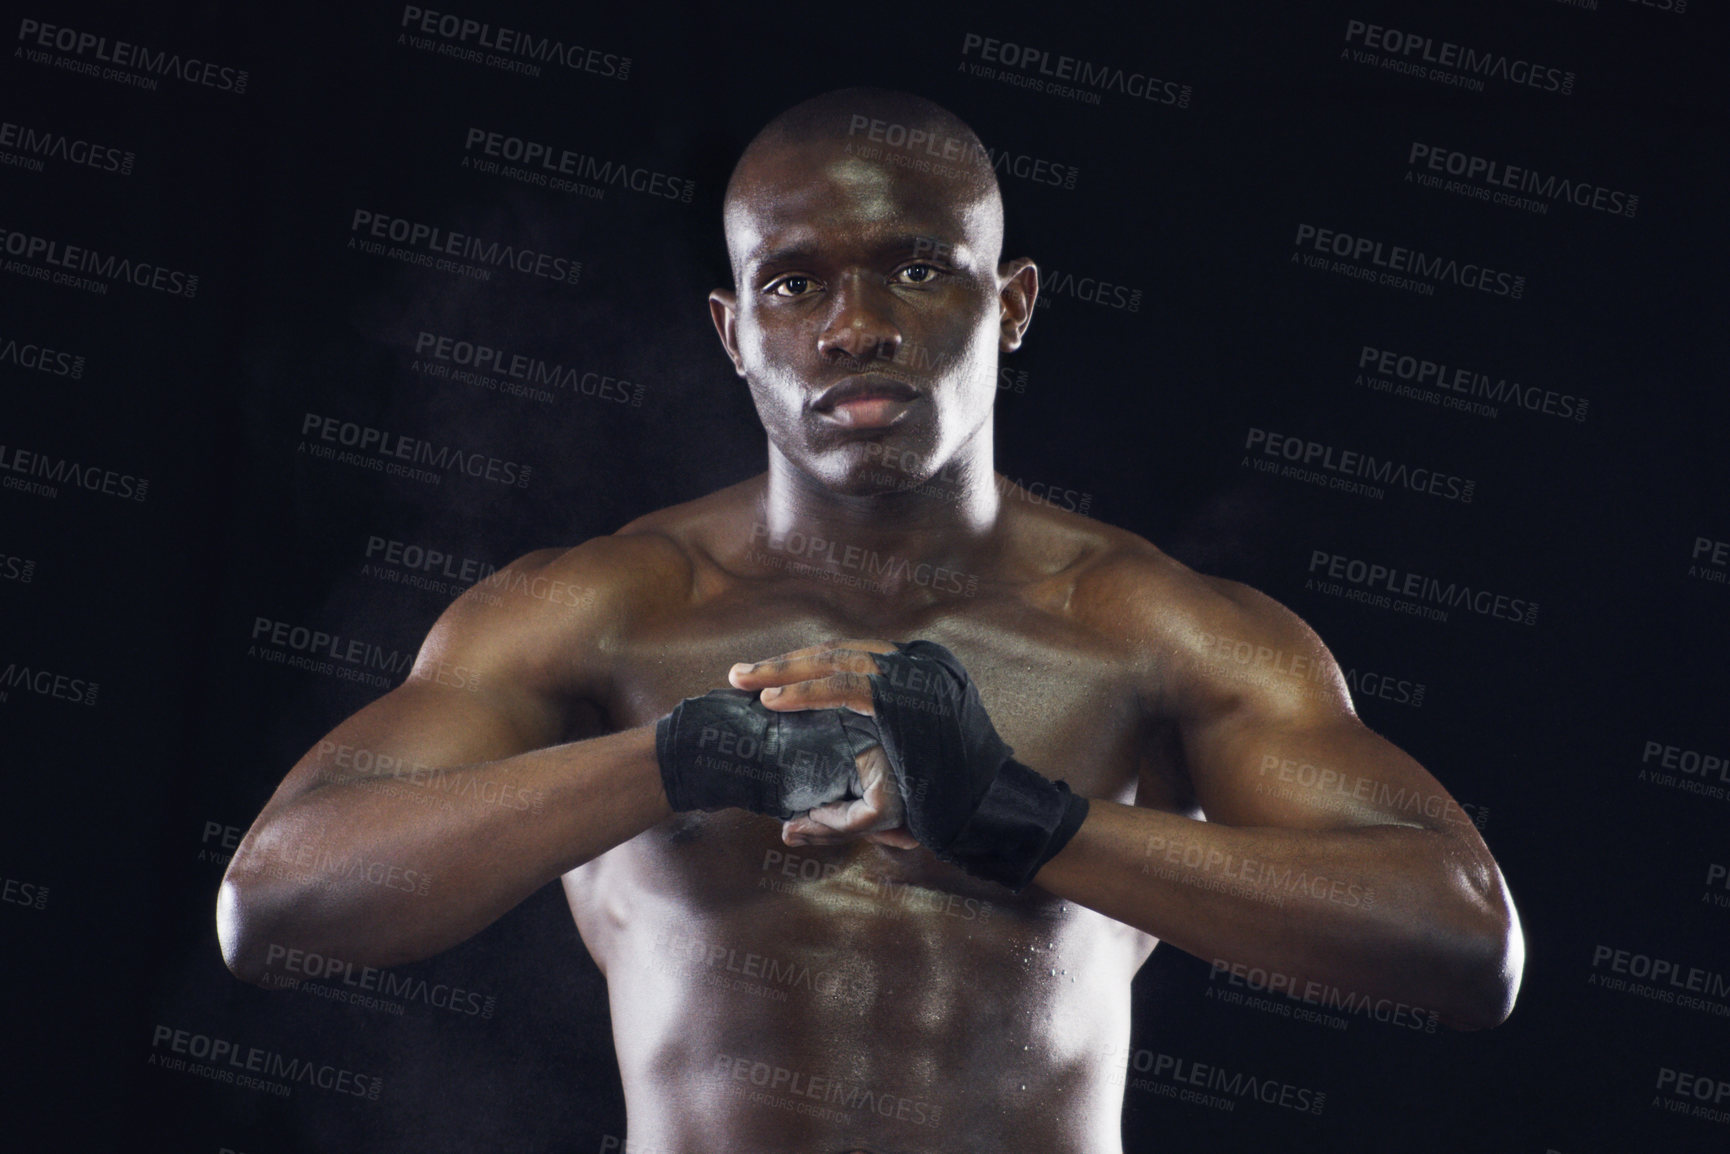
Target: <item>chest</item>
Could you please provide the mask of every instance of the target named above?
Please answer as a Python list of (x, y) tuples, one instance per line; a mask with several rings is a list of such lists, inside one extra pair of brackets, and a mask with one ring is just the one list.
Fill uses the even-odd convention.
[[(681, 814), (566, 877), (566, 891), (583, 937), (611, 975), (689, 965), (657, 943), (676, 926), (706, 942), (705, 959), (734, 948), (762, 952), (761, 943), (798, 943), (816, 959), (853, 958), (897, 989), (921, 985), (928, 973), (972, 972), (972, 956), (1018, 958), (1080, 932), (1090, 944), (1075, 955), (1099, 954), (1094, 935), (1107, 921), (1035, 890), (1016, 896), (922, 853), (893, 850), (863, 842), (789, 849), (781, 840), (778, 822), (738, 811)], [(1063, 613), (1061, 600), (984, 592), (968, 599), (853, 599), (784, 585), (729, 588), (621, 632), (611, 645), (604, 683), (607, 724), (614, 729), (651, 724), (681, 699), (725, 686), (729, 666), (835, 640), (933, 640), (951, 649), (969, 671), (996, 729), (1024, 763), (1090, 797), (1149, 801), (1148, 754), (1157, 725), (1145, 715), (1131, 658)], [(1152, 943), (1113, 924), (1109, 937), (1138, 962)]]
[(835, 640), (906, 641), (921, 637), (947, 646), (967, 667), (998, 733), (1015, 748), (1018, 759), (1093, 796), (1133, 800), (1138, 757), (1149, 736), (1128, 660), (1108, 642), (1050, 609), (1019, 596), (989, 595), (938, 602), (877, 598), (867, 601), (787, 589), (732, 589), (635, 627), (618, 641), (611, 659), (609, 716), (619, 729), (651, 723), (683, 698), (725, 686), (728, 667)]

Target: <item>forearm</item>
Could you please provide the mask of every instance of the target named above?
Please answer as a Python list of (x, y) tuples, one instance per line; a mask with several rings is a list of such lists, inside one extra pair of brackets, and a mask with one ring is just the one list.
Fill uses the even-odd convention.
[(266, 963), (289, 949), (310, 950), (357, 965), (390, 965), (424, 958), (465, 940), (514, 907), (535, 889), (669, 817), (649, 727), (538, 750), (477, 765), (327, 781), (265, 815), (242, 843), (225, 877), (219, 904), (219, 932), (230, 967), (253, 982), (262, 979)]
[(1212, 963), (1261, 968), (1300, 994), (1311, 982), (1359, 997), (1392, 998), (1435, 1012), (1445, 1024), (1467, 1028), (1493, 1025), (1507, 1015), (1518, 974), (1519, 928), (1498, 872), (1462, 841), (1445, 832), (1395, 825), (1333, 830), (1237, 828), (1096, 800), (1079, 832), (1036, 878), (1040, 887), (1148, 932)]

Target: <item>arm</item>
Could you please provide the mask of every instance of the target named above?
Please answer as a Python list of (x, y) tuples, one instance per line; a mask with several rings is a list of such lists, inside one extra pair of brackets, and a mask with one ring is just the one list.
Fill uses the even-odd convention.
[[(1394, 998), (1432, 1011), (1455, 1029), (1498, 1025), (1510, 1012), (1523, 967), (1523, 938), (1508, 887), (1482, 839), (1447, 792), (1421, 765), (1358, 722), (1336, 664), (1318, 638), (1289, 611), (1243, 587), (1217, 581), (1162, 674), (1163, 715), (1174, 716), (1184, 765), (1206, 820), (1096, 800), (1079, 832), (1036, 878), (1041, 887), (1149, 932), (1203, 959), (1266, 969), (1300, 993), (1312, 982), (1356, 995)], [(1219, 637), (1242, 641), (1285, 658), (1247, 667), (1220, 651)]]
[(669, 816), (656, 761), (652, 726), (569, 742), (572, 733), (599, 729), (599, 683), (586, 672), (595, 642), (640, 599), (674, 595), (679, 576), (653, 544), (602, 538), (566, 555), (534, 554), (508, 567), (488, 594), (473, 589), (452, 605), (431, 632), (407, 681), (342, 723), (295, 765), (243, 839), (226, 873), (218, 900), (218, 931), (226, 963), (243, 980), (261, 981), (268, 961), (287, 949), (308, 950), (357, 965), (389, 965), (428, 957), (475, 934), (543, 885)]
[[(1150, 714), (1171, 723), (1196, 800), (1206, 820), (1094, 799), (1074, 835), (1035, 858), (1039, 886), (1220, 964), (1272, 971), (1279, 988), (1299, 993), (1331, 987), (1353, 997), (1391, 998), (1428, 1010), (1456, 1029), (1493, 1026), (1509, 1014), (1523, 966), (1523, 940), (1511, 897), (1492, 857), (1458, 805), (1421, 766), (1357, 721), (1338, 668), (1317, 637), (1290, 612), (1245, 587), (1187, 577), (1188, 588), (1171, 589), (1143, 576), (1103, 609), (1111, 632), (1135, 642)], [(890, 646), (882, 641), (845, 641), (734, 668), (733, 684), (766, 690), (763, 701), (778, 710), (841, 706), (873, 713), (873, 680)], [(953, 740), (907, 753), (929, 778), (970, 778), (972, 803), (943, 802), (959, 820), (1001, 773), (995, 755), (977, 765), (956, 758)], [(837, 842), (864, 835), (896, 845), (869, 816), (813, 811), (786, 826), (788, 841)], [(1051, 829), (1051, 783), (1034, 774), (1023, 796)], [(933, 790), (905, 799), (909, 822), (942, 791)], [(1247, 667), (1234, 659), (1239, 641), (1250, 646)], [(895, 726), (878, 713), (887, 744)]]

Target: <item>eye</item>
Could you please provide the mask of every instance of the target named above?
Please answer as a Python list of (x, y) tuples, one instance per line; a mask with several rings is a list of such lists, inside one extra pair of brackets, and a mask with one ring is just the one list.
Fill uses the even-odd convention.
[(898, 270), (896, 276), (904, 278), (904, 283), (923, 284), (932, 282), (938, 275), (938, 270), (932, 265), (924, 263), (915, 263), (904, 266)]
[(780, 278), (768, 285), (765, 291), (773, 295), (784, 297), (796, 297), (806, 295), (816, 287), (813, 279), (807, 276), (795, 274)]

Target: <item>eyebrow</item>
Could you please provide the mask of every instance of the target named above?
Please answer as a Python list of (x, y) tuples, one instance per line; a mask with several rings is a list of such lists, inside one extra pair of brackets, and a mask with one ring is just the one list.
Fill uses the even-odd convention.
[[(970, 252), (967, 245), (931, 235), (910, 233), (887, 238), (873, 246), (875, 254), (898, 254), (918, 251), (923, 240), (928, 248), (933, 240), (943, 248), (926, 254), (934, 262), (941, 260), (956, 261)], [(796, 265), (810, 262), (818, 257), (820, 251), (810, 244), (799, 243), (771, 251), (751, 260), (753, 267), (760, 269), (771, 266)]]
[(816, 257), (818, 250), (806, 245), (794, 245), (772, 251), (761, 256), (752, 258), (751, 263), (758, 267), (771, 265), (798, 264), (808, 262)]

